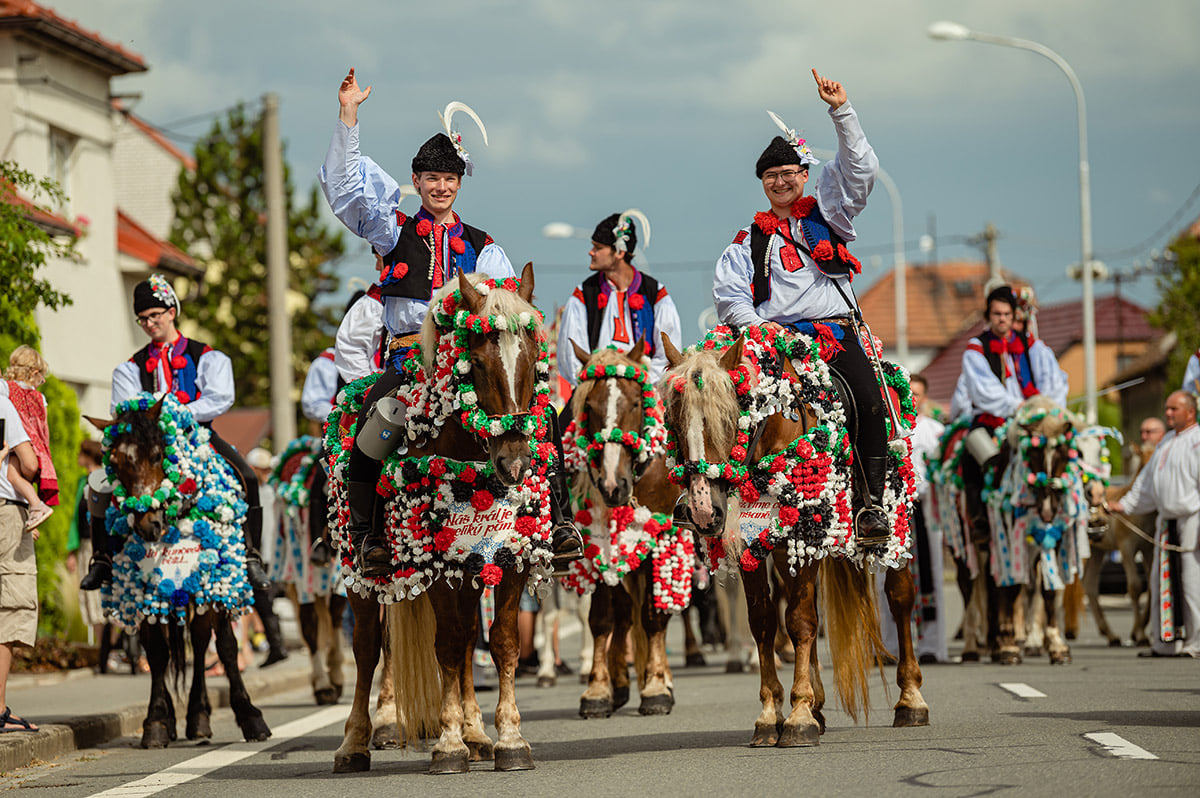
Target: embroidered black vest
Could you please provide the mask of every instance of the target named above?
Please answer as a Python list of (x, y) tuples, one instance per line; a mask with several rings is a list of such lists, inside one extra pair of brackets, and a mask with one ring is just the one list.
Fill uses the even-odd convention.
[[(655, 279), (644, 273), (640, 273), (641, 281), (636, 293), (640, 294), (645, 299), (642, 310), (631, 309), (631, 318), (636, 326), (634, 330), (634, 338), (642, 337), (645, 343), (645, 352), (650, 355), (655, 351), (654, 326), (654, 307), (658, 297), (659, 285)], [(602, 274), (597, 272), (585, 280), (580, 286), (587, 315), (589, 351), (595, 351), (598, 345), (603, 316), (600, 310), (598, 300), (602, 292)]]
[[(798, 220), (806, 249), (810, 255), (824, 241), (832, 248), (832, 259), (820, 260), (812, 258), (819, 271), (830, 277), (853, 275), (857, 270), (854, 264), (843, 259), (839, 253), (839, 246), (844, 250), (846, 242), (828, 224), (821, 214), (818, 206), (814, 205), (807, 216)], [(758, 306), (770, 298), (770, 289), (768, 249), (771, 236), (762, 232), (757, 225), (751, 223), (750, 230), (751, 259), (753, 267), (752, 293), (754, 306)], [(784, 247), (791, 246), (800, 252), (799, 242), (793, 241), (788, 233), (780, 232)]]
[[(152, 354), (157, 357), (159, 350), (159, 346), (151, 342), (133, 354), (131, 360), (136, 364), (141, 386), (143, 391), (154, 393), (158, 391), (157, 380), (157, 368), (148, 371), (146, 366)], [(199, 359), (203, 354), (211, 349), (207, 344), (191, 339), (186, 339), (183, 355), (190, 359), (193, 375), (198, 369)], [(195, 391), (188, 401), (194, 401), (199, 392)]]
[[(982, 345), (984, 356), (993, 374), (1003, 383), (1005, 378), (1003, 362), (999, 353), (993, 351), (991, 343), (1001, 340), (992, 333), (990, 329), (986, 329), (978, 337)], [(1018, 356), (1014, 357), (1014, 362), (1024, 357), (1029, 378), (1029, 383), (1036, 388), (1036, 380), (1033, 373), (1032, 362), (1029, 356), (1029, 348), (1030, 342), (1024, 333), (1013, 330), (1012, 335), (1021, 342), (1024, 351)], [(1018, 378), (1019, 379), (1020, 364), (1018, 362)]]
[[(425, 301), (430, 300), (433, 294), (433, 284), (429, 266), (431, 258), (431, 251), (428, 239), (418, 235), (416, 229), (418, 220), (415, 215), (407, 218), (402, 226), (397, 244), (383, 259), (384, 264), (389, 268), (398, 263), (407, 265), (407, 271), (400, 279), (386, 279), (380, 289), (381, 295), (410, 298)], [(449, 259), (449, 268), (445, 271), (447, 282), (456, 272), (473, 273), (478, 255), (489, 240), (489, 236), (483, 231), (462, 223), (463, 231), (461, 237), (465, 245), (465, 252), (458, 254), (448, 247), (445, 254)]]

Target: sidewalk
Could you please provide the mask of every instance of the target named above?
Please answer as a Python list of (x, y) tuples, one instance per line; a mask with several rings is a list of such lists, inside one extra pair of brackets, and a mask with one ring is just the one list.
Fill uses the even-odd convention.
[[(35, 759), (49, 761), (73, 751), (91, 748), (118, 737), (140, 734), (150, 695), (150, 678), (148, 674), (131, 675), (127, 673), (99, 675), (86, 668), (47, 674), (12, 674), (7, 689), (9, 703), (15, 712), (40, 727), (37, 733), (16, 732), (0, 734), (0, 773), (29, 765)], [(307, 650), (292, 648), (289, 657), (265, 670), (252, 666), (243, 673), (247, 688), (255, 702), (273, 695), (308, 687), (310, 667)], [(214, 709), (228, 706), (228, 683), (224, 676), (206, 678), (210, 700)], [(177, 714), (182, 725), (186, 694), (183, 705), (177, 704)]]

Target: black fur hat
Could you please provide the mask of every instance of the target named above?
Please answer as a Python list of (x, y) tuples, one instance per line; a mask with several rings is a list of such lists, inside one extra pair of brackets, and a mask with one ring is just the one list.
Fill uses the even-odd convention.
[[(615, 213), (606, 217), (597, 224), (592, 236), (592, 241), (603, 245), (616, 246), (616, 229), (620, 223), (621, 214)], [(625, 241), (627, 256), (632, 258), (637, 244), (637, 234), (634, 222), (630, 217), (627, 221), (629, 227)]]
[(412, 160), (412, 173), (417, 174), (428, 171), (454, 173), (462, 177), (466, 170), (466, 164), (455, 148), (450, 138), (445, 133), (438, 133), (426, 141), (420, 148)]
[(793, 146), (790, 146), (782, 136), (775, 136), (756, 162), (756, 177), (761, 179), (764, 172), (770, 168), (787, 165), (806, 166)]
[(172, 309), (180, 310), (179, 300), (168, 282), (161, 275), (153, 274), (149, 279), (139, 283), (135, 286), (133, 298), (133, 309), (135, 314), (140, 314), (144, 311), (155, 308)]

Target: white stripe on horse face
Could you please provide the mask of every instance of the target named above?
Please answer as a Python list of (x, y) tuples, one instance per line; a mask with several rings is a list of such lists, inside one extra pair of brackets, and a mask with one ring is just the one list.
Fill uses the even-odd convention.
[(698, 462), (705, 457), (703, 420), (700, 413), (693, 413), (689, 419), (686, 434), (686, 441), (688, 449), (687, 457), (690, 462)]
[(522, 338), (513, 332), (507, 330), (500, 333), (499, 343), (501, 363), (507, 377), (509, 390), (510, 406), (515, 409), (520, 410), (517, 404), (516, 389), (515, 385), (517, 362), (522, 346)]
[[(603, 451), (602, 468), (603, 483), (608, 490), (616, 490), (616, 470), (621, 449), (620, 443), (609, 442), (604, 445)], [(615, 429), (617, 421), (618, 405), (621, 394), (620, 390), (610, 381), (606, 381), (605, 387), (608, 392), (605, 415), (604, 430)]]

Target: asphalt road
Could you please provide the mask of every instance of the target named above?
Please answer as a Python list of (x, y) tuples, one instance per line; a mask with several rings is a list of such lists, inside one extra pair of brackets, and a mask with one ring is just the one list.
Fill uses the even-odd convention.
[[(829, 727), (818, 747), (802, 749), (748, 748), (757, 706), (758, 674), (725, 674), (724, 655), (711, 655), (708, 668), (682, 668), (677, 625), (672, 630), (677, 705), (669, 717), (640, 717), (636, 699), (608, 720), (581, 720), (576, 713), (582, 688), (575, 677), (564, 677), (555, 688), (538, 689), (530, 676), (518, 681), (518, 701), (538, 768), (521, 773), (498, 773), (482, 762), (469, 774), (428, 777), (428, 752), (376, 751), (368, 774), (334, 775), (331, 762), (349, 705), (315, 708), (307, 691), (282, 695), (261, 704), (276, 736), (264, 743), (243, 744), (227, 709), (214, 715), (214, 742), (205, 746), (182, 741), (165, 750), (142, 751), (133, 737), (116, 740), (102, 748), (6, 775), (0, 786), (47, 790), (57, 798), (79, 798), (100, 794), (130, 798), (152, 795), (299, 798), (314, 796), (475, 795), (747, 795), (772, 794), (969, 796), (973, 795), (1122, 796), (1200, 795), (1200, 664), (1194, 660), (1138, 659), (1134, 650), (1105, 647), (1088, 618), (1082, 639), (1073, 643), (1074, 664), (1051, 667), (1043, 657), (1018, 666), (946, 664), (925, 666), (923, 693), (932, 711), (930, 727), (892, 729), (890, 707), (899, 692), (875, 680), (869, 724), (854, 725), (837, 707), (826, 708)], [(1129, 616), (1114, 596), (1109, 622), (1128, 629)], [(489, 723), (496, 693), (480, 694)]]

